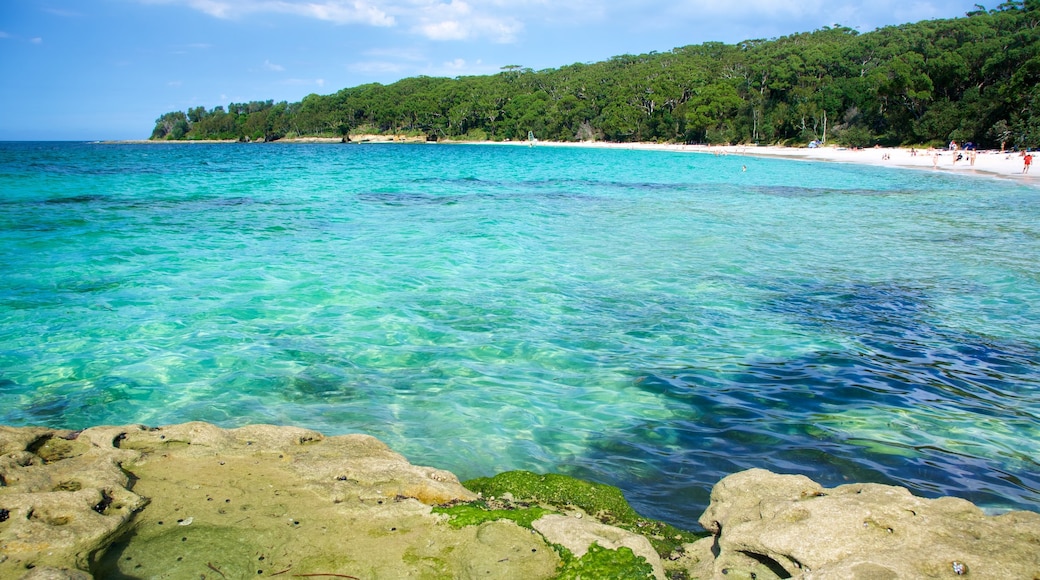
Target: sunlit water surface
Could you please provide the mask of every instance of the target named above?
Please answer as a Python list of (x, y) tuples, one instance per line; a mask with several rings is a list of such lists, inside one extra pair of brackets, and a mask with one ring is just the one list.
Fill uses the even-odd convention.
[(361, 432), (377, 436), (416, 463), (448, 468), (464, 479), (512, 469), (562, 472), (620, 486), (642, 513), (693, 528), (714, 482), (749, 466), (807, 475), (827, 485), (860, 480), (902, 485), (923, 496), (956, 495), (990, 507), (1038, 509), (1040, 475), (1040, 189), (997, 179), (820, 163), (646, 151), (442, 145), (136, 145), (0, 143), (0, 423), (68, 428), (131, 423), (154, 425), (203, 419), (229, 428), (250, 423), (294, 424), (333, 434)]

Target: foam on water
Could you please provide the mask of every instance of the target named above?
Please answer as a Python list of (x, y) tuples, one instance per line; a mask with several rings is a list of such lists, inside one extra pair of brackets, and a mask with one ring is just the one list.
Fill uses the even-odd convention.
[(988, 506), (1036, 508), (1040, 490), (1040, 223), (1038, 190), (996, 180), (853, 166), (659, 152), (474, 146), (162, 145), (0, 144), (0, 423), (75, 428), (98, 424), (210, 421), (227, 427), (259, 422), (307, 426), (330, 434), (365, 431), (419, 463), (450, 469), (465, 478), (516, 468), (564, 472), (618, 485), (643, 513), (690, 526), (703, 509), (714, 481), (747, 466), (807, 474), (823, 482), (874, 481), (908, 486), (919, 495), (954, 494)]

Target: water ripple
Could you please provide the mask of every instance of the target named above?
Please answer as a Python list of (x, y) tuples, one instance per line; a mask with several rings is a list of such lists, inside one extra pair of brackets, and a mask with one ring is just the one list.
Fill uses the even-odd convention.
[(329, 433), (370, 432), (417, 462), (450, 469), (465, 478), (511, 469), (562, 471), (621, 486), (641, 511), (690, 527), (703, 510), (711, 484), (731, 472), (753, 466), (809, 475), (828, 485), (860, 480), (900, 484), (927, 496), (954, 494), (993, 508), (1037, 506), (1040, 440), (1040, 197), (1033, 188), (954, 176), (746, 158), (603, 150), (451, 146), (345, 147), (256, 145), (108, 146), (73, 144), (0, 144), (0, 405), (0, 423), (59, 427), (208, 420), (228, 427), (257, 422), (302, 425)]

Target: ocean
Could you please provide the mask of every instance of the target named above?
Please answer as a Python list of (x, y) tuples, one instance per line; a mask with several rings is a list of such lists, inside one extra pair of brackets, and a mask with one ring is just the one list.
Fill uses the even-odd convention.
[(926, 497), (956, 495), (993, 510), (1038, 508), (1040, 492), (1040, 190), (1008, 180), (926, 171), (661, 151), (476, 145), (0, 143), (0, 424), (77, 429), (100, 424), (165, 424), (199, 420), (230, 428), (252, 423), (295, 425), (333, 434), (368, 433), (416, 463), (447, 469), (464, 479), (515, 469), (562, 473), (619, 486), (639, 512), (693, 530), (713, 484), (727, 474), (753, 467), (806, 475), (828, 486), (851, 482), (894, 483)]

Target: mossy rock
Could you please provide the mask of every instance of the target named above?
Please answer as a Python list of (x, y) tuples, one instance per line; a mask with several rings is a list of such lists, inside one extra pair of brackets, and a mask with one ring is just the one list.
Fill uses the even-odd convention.
[(611, 580), (627, 580), (654, 579), (654, 569), (645, 558), (636, 555), (630, 548), (622, 547), (615, 550), (608, 549), (594, 543), (589, 548), (588, 552), (579, 559), (574, 557), (564, 549), (562, 566), (554, 580), (579, 580), (584, 579)]
[(447, 507), (433, 507), (433, 512), (447, 515), (451, 518), (447, 521), (452, 527), (457, 528), (481, 524), (488, 521), (505, 520), (510, 520), (525, 528), (533, 529), (532, 523), (544, 515), (552, 512), (546, 509), (537, 507), (525, 507), (510, 509), (491, 509), (484, 503), (479, 501)]
[(549, 474), (541, 475), (526, 471), (508, 471), (489, 478), (479, 478), (463, 482), (463, 486), (486, 497), (498, 497), (508, 493), (517, 499), (527, 499), (561, 508), (568, 506), (574, 506), (609, 524), (634, 522), (639, 516), (626, 501), (620, 489), (607, 485), (590, 482), (559, 474)]
[(560, 474), (538, 474), (520, 470), (501, 473), (491, 478), (478, 478), (463, 482), (464, 487), (487, 498), (511, 494), (515, 499), (547, 505), (555, 509), (564, 509), (569, 506), (577, 507), (600, 521), (646, 537), (664, 559), (685, 544), (707, 536), (707, 533), (698, 534), (676, 528), (666, 523), (642, 517), (630, 506), (619, 488), (603, 484), (586, 481)]

